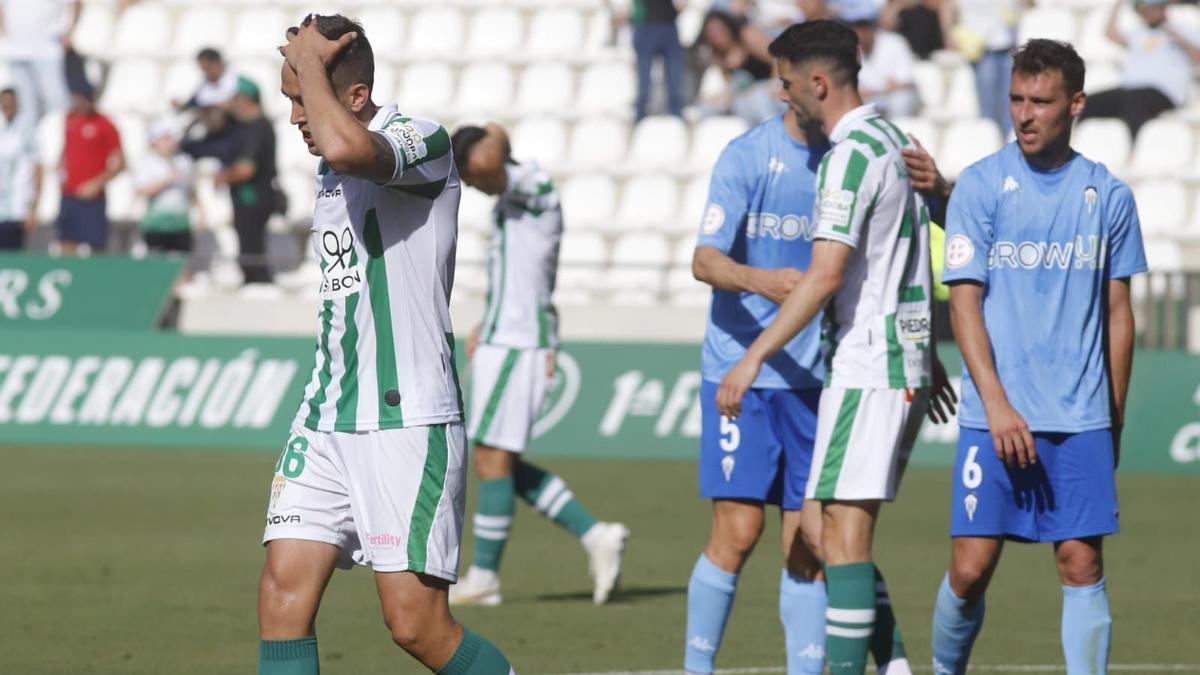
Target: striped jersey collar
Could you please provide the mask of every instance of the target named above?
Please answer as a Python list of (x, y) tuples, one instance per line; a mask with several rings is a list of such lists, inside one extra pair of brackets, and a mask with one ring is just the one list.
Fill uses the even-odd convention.
[(372, 131), (376, 131), (383, 128), (384, 124), (394, 115), (398, 114), (398, 105), (394, 104), (389, 104), (379, 108), (369, 124), (368, 129)]
[(875, 104), (869, 103), (858, 107), (844, 114), (834, 127), (829, 136), (831, 144), (836, 144), (846, 139), (853, 127), (860, 123), (870, 119), (879, 117)]

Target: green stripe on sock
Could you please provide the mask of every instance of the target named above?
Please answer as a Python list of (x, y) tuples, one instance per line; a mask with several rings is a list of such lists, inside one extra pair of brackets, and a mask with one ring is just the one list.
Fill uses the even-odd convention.
[(415, 504), (413, 510), (408, 544), (409, 566), (411, 571), (426, 572), (428, 541), (439, 503), (443, 494), (448, 460), (446, 424), (428, 426), (428, 439), (427, 454)]
[[(598, 522), (574, 495), (562, 479), (531, 463), (521, 460), (514, 469), (514, 483), (517, 493), (531, 506), (560, 526), (572, 533), (576, 538), (580, 538)], [(554, 482), (556, 478), (561, 489), (543, 508), (538, 505), (546, 488)], [(565, 495), (570, 495), (552, 515), (555, 503)]]
[(475, 435), (475, 443), (481, 443), (486, 436), (502, 398), (513, 368), (519, 355), (519, 350), (509, 349), (502, 364), (497, 380), (485, 406), (480, 423)]
[(815, 494), (815, 499), (830, 499), (834, 497), (838, 481), (861, 398), (862, 390), (856, 389), (845, 390), (825, 456)]
[[(832, 565), (825, 568), (828, 597), (827, 616), (834, 617), (839, 614), (873, 614), (875, 610), (875, 567), (870, 561), (840, 565)], [(826, 651), (831, 675), (861, 675), (865, 669), (874, 621), (873, 616), (869, 621), (826, 619)]]
[(395, 428), (403, 426), (403, 401), (394, 406), (388, 405), (386, 393), (391, 390), (399, 391), (388, 281), (382, 237), (375, 209), (369, 209), (366, 215), (364, 231), (364, 242), (368, 255), (366, 271), (375, 336), (376, 354), (376, 374), (378, 385), (378, 411), (380, 428)]
[(316, 636), (309, 636), (291, 640), (260, 640), (258, 675), (319, 675), (319, 665)]
[[(476, 514), (481, 516), (506, 517), (511, 519), (514, 514), (514, 477), (509, 476), (502, 478), (480, 481)], [(498, 572), (507, 538), (499, 539), (480, 535), (479, 524), (475, 523), (473, 566)]]

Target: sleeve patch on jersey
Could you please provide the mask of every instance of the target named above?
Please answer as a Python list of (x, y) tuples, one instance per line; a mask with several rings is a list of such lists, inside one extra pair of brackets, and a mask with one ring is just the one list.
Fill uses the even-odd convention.
[(969, 238), (961, 234), (954, 234), (946, 243), (946, 267), (953, 269), (958, 269), (963, 267), (969, 263), (974, 257), (975, 251), (974, 246)]
[(824, 188), (820, 190), (818, 210), (818, 217), (820, 225), (841, 228), (848, 228), (856, 196), (853, 191), (834, 188)]
[(702, 223), (702, 230), (703, 234), (710, 235), (717, 233), (722, 227), (725, 221), (725, 213), (722, 207), (716, 203), (710, 203), (705, 212)]
[(410, 121), (401, 124), (387, 127), (382, 131), (391, 138), (396, 141), (404, 155), (404, 166), (411, 166), (417, 163), (428, 155), (428, 148), (423, 135)]

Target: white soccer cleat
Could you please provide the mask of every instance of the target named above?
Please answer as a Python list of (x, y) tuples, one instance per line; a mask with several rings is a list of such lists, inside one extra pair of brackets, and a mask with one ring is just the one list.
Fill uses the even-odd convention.
[(589, 557), (589, 572), (594, 581), (593, 599), (595, 604), (604, 604), (619, 581), (625, 544), (630, 535), (629, 531), (622, 523), (596, 523), (584, 536), (584, 545)]
[(479, 606), (496, 606), (501, 604), (502, 599), (498, 574), (493, 571), (473, 566), (449, 589), (449, 604), (460, 606), (474, 605)]

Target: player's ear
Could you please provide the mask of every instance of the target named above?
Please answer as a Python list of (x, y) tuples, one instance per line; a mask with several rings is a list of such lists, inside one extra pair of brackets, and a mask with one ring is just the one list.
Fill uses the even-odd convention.
[(348, 88), (343, 98), (344, 103), (352, 113), (356, 114), (366, 107), (371, 102), (371, 93), (367, 85), (361, 83), (357, 83)]
[(1086, 93), (1079, 91), (1074, 94), (1071, 98), (1070, 109), (1070, 113), (1073, 118), (1077, 118), (1083, 111), (1086, 105)]

